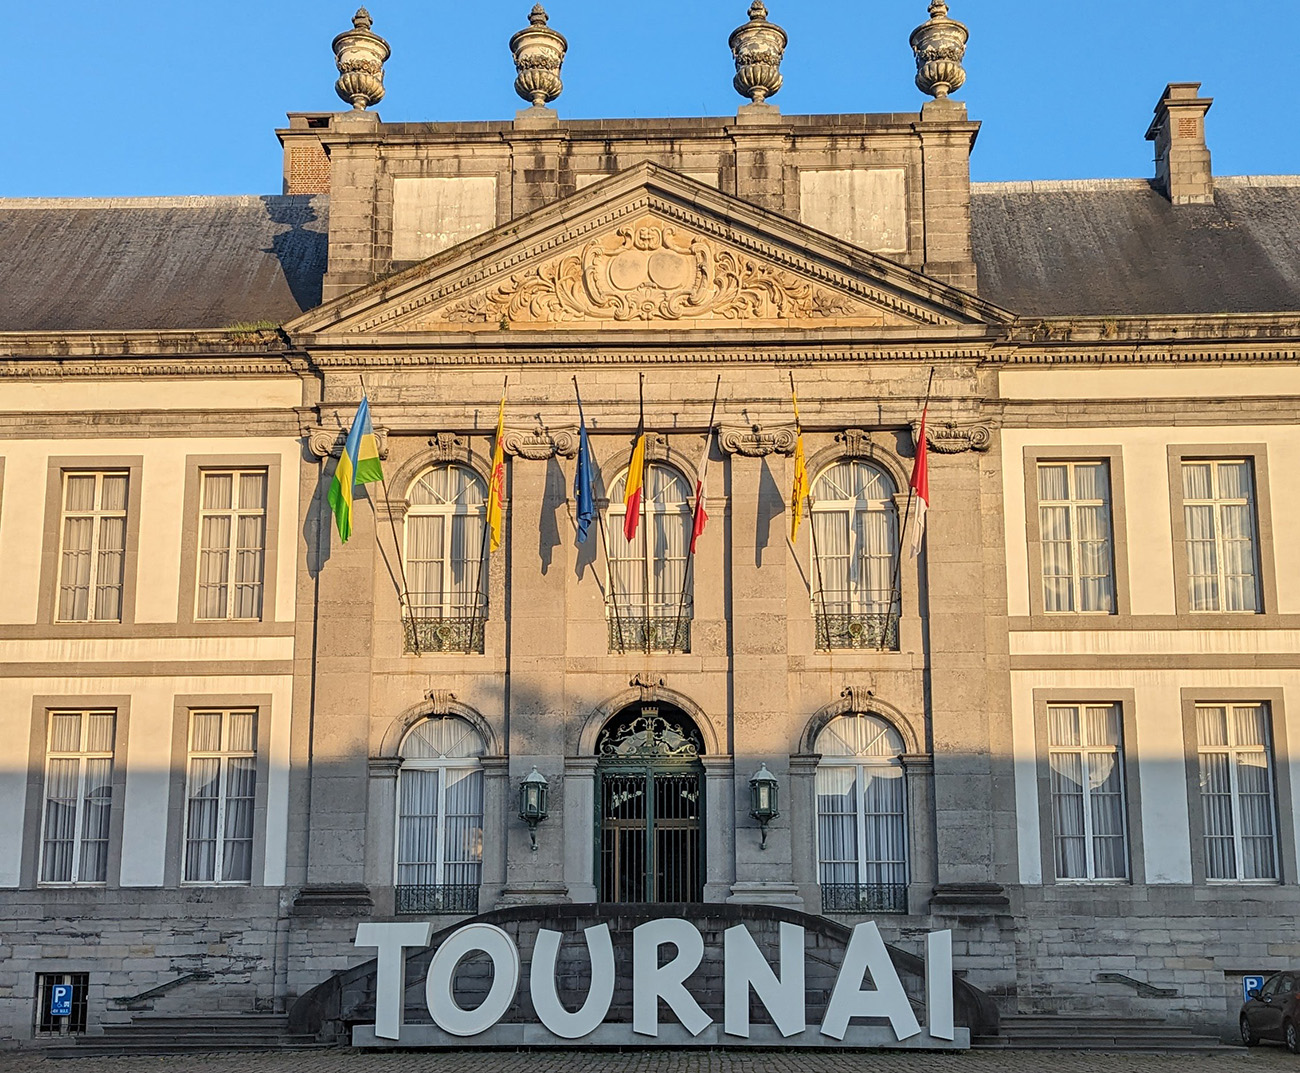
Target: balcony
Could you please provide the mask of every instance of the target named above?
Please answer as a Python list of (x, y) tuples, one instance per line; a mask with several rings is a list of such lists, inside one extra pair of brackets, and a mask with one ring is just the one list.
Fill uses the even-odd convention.
[(396, 885), (395, 890), (395, 912), (399, 914), (462, 914), (473, 915), (478, 912), (479, 890), (478, 885)]
[(642, 614), (629, 613), (621, 609), (617, 617), (611, 610), (608, 619), (609, 649), (610, 653), (643, 652), (667, 652), (686, 653), (690, 651), (690, 624), (691, 610), (688, 605), (680, 615), (650, 616)]
[(835, 884), (821, 883), (823, 913), (908, 913), (907, 884), (884, 883), (880, 884)]
[(409, 654), (450, 653), (482, 654), (484, 650), (486, 615), (443, 616), (435, 612), (428, 615), (417, 613), (413, 616), (409, 614), (404, 618), (404, 651)]
[(843, 650), (874, 650), (897, 651), (899, 647), (899, 617), (897, 612), (893, 614), (860, 612), (841, 612), (816, 610), (814, 614), (816, 634), (816, 649), (820, 651)]

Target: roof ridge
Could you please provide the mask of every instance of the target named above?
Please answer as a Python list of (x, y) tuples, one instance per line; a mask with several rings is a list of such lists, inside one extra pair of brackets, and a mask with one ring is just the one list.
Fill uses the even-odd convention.
[[(1135, 190), (1152, 188), (1154, 180), (1148, 179), (1111, 178), (1104, 179), (1046, 180), (975, 182), (971, 184), (973, 193), (998, 194), (1029, 193), (1043, 193), (1075, 191)], [(1289, 188), (1300, 187), (1300, 175), (1244, 175), (1240, 176), (1215, 176), (1214, 183), (1219, 187)]]

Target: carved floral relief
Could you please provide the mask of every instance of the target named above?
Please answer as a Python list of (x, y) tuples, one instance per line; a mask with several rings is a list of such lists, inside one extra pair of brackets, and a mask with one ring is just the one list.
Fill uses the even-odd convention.
[(866, 316), (878, 320), (880, 313), (860, 302), (753, 257), (647, 216), (586, 244), (577, 252), (514, 274), (499, 284), (451, 303), (438, 313), (439, 321), (459, 324), (548, 323), (596, 320), (621, 322), (690, 321), (694, 319), (779, 320)]

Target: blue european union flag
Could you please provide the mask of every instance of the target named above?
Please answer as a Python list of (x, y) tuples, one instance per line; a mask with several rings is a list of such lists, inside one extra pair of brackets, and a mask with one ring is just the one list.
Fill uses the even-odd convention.
[(577, 506), (577, 536), (576, 541), (578, 545), (585, 543), (590, 525), (595, 517), (595, 507), (592, 477), (593, 468), (584, 416), (579, 402), (580, 427), (579, 432), (579, 444), (574, 485), (574, 494)]

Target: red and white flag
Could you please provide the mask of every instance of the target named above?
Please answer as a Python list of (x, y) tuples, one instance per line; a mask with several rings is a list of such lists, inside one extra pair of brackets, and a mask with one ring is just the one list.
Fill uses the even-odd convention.
[(926, 420), (928, 407), (923, 409), (913, 469), (909, 485), (916, 498), (916, 502), (914, 506), (910, 536), (910, 555), (914, 558), (920, 554), (926, 527), (926, 515), (929, 504), (928, 459)]

